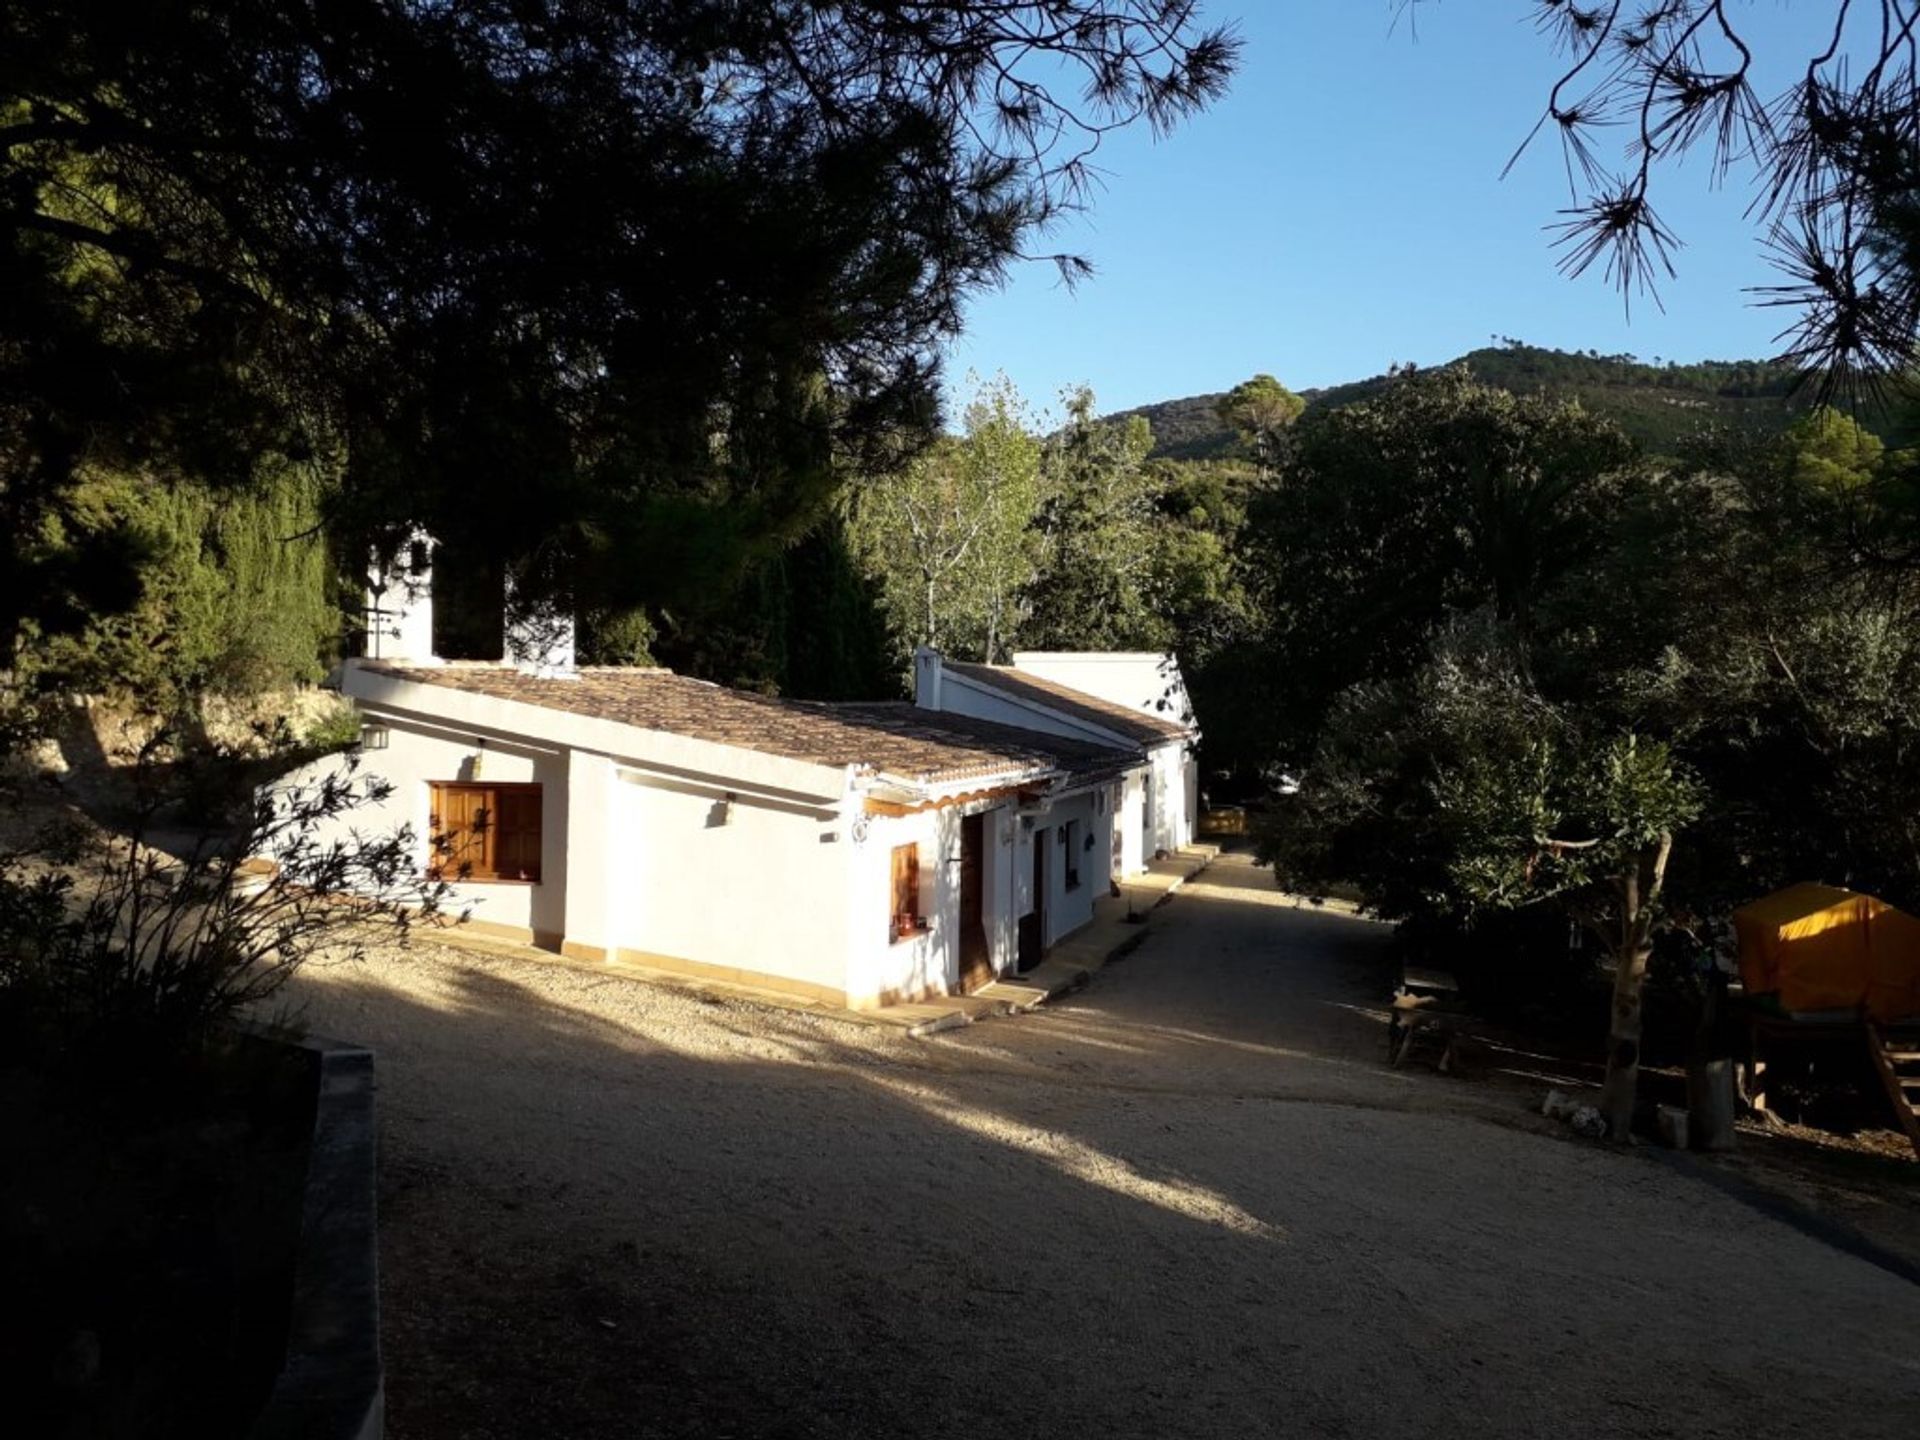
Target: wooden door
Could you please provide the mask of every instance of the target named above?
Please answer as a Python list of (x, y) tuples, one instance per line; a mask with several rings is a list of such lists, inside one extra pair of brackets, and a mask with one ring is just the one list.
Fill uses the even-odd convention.
[(962, 819), (959, 891), (959, 987), (962, 993), (970, 993), (994, 979), (983, 910), (984, 815), (972, 815)]

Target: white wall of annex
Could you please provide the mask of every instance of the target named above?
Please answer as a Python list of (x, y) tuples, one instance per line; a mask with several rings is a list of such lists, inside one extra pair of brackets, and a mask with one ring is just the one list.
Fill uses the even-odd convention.
[[(1092, 920), (1094, 899), (1108, 893), (1110, 882), (1111, 810), (1101, 799), (1104, 787), (1058, 800), (1045, 814), (1034, 817), (1033, 831), (1023, 837), (1017, 860), (1020, 866), (1019, 915), (1032, 913), (1033, 844), (1045, 845), (1046, 923), (1041, 942), (1048, 947)], [(1068, 889), (1066, 855), (1061, 836), (1068, 824), (1074, 825), (1078, 884)], [(1092, 836), (1092, 849), (1087, 848), (1086, 837)]]
[(959, 675), (949, 672), (941, 678), (939, 708), (943, 711), (995, 722), (1040, 733), (1091, 743), (1111, 746), (1123, 743), (1110, 733), (1008, 698), (988, 687), (975, 686)]
[(1146, 801), (1146, 858), (1151, 859), (1156, 851), (1176, 852), (1192, 843), (1196, 827), (1197, 769), (1184, 744), (1171, 743), (1156, 747), (1149, 752), (1147, 781), (1152, 790)]

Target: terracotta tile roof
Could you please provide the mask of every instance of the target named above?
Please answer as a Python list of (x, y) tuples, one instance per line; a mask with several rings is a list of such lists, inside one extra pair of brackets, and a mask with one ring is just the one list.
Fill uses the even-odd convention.
[(1190, 736), (1194, 727), (1167, 716), (1156, 716), (1014, 668), (948, 660), (943, 663), (946, 670), (1065, 715), (1100, 726), (1145, 746)]
[(1117, 770), (1134, 757), (1133, 752), (1069, 740), (971, 718), (921, 710), (906, 702), (841, 704), (783, 699), (723, 687), (656, 669), (583, 667), (571, 677), (541, 677), (502, 666), (454, 664), (421, 668), (363, 660), (358, 667), (368, 673), (567, 712), (832, 767), (855, 765), (910, 782), (929, 784), (1061, 770), (1078, 776)]
[(903, 701), (841, 703), (824, 706), (833, 714), (854, 723), (869, 724), (894, 734), (920, 736), (935, 744), (980, 747), (992, 753), (1010, 756), (1032, 756), (1077, 778), (1113, 773), (1141, 760), (1140, 750), (1074, 740), (959, 714), (930, 711)]

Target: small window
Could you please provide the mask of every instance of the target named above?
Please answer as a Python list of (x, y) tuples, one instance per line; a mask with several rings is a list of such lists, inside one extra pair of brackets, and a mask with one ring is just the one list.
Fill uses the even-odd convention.
[(1065, 890), (1076, 890), (1080, 884), (1080, 821), (1068, 821), (1059, 829), (1064, 855), (1063, 873)]
[(924, 917), (920, 915), (918, 844), (906, 844), (892, 849), (890, 940), (896, 942), (922, 933), (926, 929)]
[(432, 858), (428, 873), (435, 879), (455, 880), (540, 882), (542, 843), (542, 790), (539, 784), (431, 783), (430, 829)]

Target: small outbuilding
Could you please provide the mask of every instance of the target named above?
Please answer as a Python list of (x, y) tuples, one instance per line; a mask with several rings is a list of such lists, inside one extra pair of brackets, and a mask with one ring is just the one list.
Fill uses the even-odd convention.
[(1137, 750), (1146, 762), (1129, 773), (1119, 796), (1113, 862), (1115, 875), (1138, 875), (1155, 857), (1172, 854), (1194, 843), (1199, 799), (1196, 748), (1200, 735), (1177, 661), (1171, 655), (1149, 652), (1015, 652), (1011, 666), (956, 662), (924, 646), (915, 653), (915, 700), (924, 709), (991, 720), (1083, 743)]

